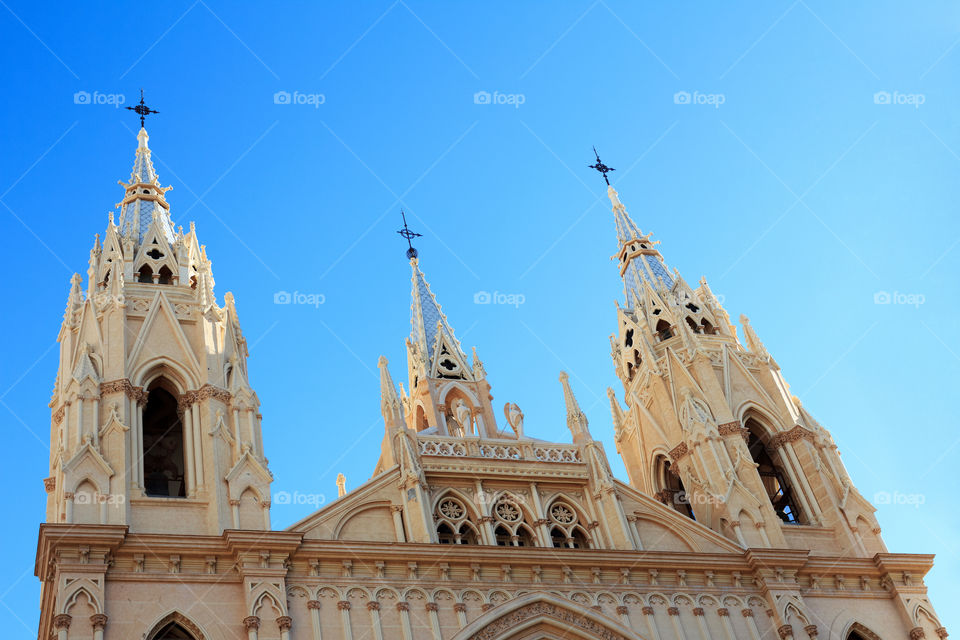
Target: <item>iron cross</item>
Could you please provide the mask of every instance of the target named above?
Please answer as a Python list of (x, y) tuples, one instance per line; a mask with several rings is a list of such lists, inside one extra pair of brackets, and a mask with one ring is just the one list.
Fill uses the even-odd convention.
[(595, 169), (602, 174), (605, 181), (608, 186), (610, 185), (607, 174), (610, 172), (615, 171), (615, 169), (604, 164), (599, 157), (599, 156), (595, 147), (593, 147), (594, 152), (596, 157), (596, 164), (590, 165), (587, 167)]
[(416, 258), (418, 254), (416, 249), (412, 245), (412, 239), (416, 237), (420, 237), (423, 235), (409, 230), (405, 217), (405, 213), (401, 209), (401, 216), (402, 214), (404, 224), (403, 229), (397, 231), (397, 233), (407, 240), (408, 244), (408, 249), (406, 253), (407, 258), (410, 259)]
[(160, 112), (151, 109), (145, 104), (143, 94), (142, 88), (140, 91), (141, 97), (138, 105), (124, 107), (127, 109), (135, 112), (140, 116), (141, 124), (141, 128), (144, 128), (145, 124), (145, 116), (149, 114), (156, 114)]

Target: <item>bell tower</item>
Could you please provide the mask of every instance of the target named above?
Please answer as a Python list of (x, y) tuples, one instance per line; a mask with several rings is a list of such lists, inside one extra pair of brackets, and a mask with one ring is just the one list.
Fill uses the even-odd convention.
[(192, 222), (188, 233), (174, 228), (166, 196), (171, 187), (161, 186), (152, 162), (146, 129), (139, 129), (133, 171), (123, 187), (117, 223), (111, 211), (103, 240), (98, 234), (91, 249), (85, 286), (79, 273), (71, 278), (67, 306), (59, 336), (60, 360), (52, 400), (50, 476), (46, 479), (48, 523), (128, 525), (131, 532), (217, 534), (226, 529), (269, 529), (270, 473), (264, 456), (258, 398), (248, 382), (247, 347), (232, 294), (226, 293), (222, 307), (216, 300), (211, 262)]
[[(629, 216), (615, 189), (607, 182), (617, 237), (617, 263), (624, 286), (625, 304), (617, 303), (617, 333), (610, 338), (615, 371), (622, 384), (626, 410), (621, 405), (612, 389), (608, 389), (619, 450), (633, 486), (745, 547), (811, 548), (814, 531), (829, 548), (844, 555), (868, 557), (885, 550), (873, 507), (853, 486), (829, 432), (806, 411), (798, 398), (792, 395), (779, 367), (745, 316), (740, 316), (745, 338), (741, 342), (728, 314), (703, 278), (695, 289), (675, 270), (670, 270), (650, 233), (643, 233)], [(597, 160), (595, 167), (605, 175), (612, 170)]]

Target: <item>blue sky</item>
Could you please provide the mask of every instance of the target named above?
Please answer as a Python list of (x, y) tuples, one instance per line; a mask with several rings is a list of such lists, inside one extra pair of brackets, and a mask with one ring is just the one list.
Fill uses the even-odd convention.
[[(375, 361), (386, 354), (396, 381), (404, 379), (411, 276), (397, 230), (402, 206), (418, 232), (422, 267), (465, 348), (476, 345), (489, 374), (497, 407), (510, 400), (524, 409), (528, 434), (568, 441), (558, 374), (563, 368), (621, 477), (604, 388), (616, 385), (608, 345), (622, 286), (609, 256), (616, 250), (612, 219), (601, 178), (586, 167), (596, 144), (626, 205), (643, 231), (653, 231), (668, 262), (694, 284), (704, 274), (733, 317), (746, 313), (804, 405), (834, 434), (854, 481), (865, 496), (893, 496), (877, 513), (890, 551), (938, 554), (927, 584), (943, 623), (956, 629), (960, 616), (948, 604), (960, 596), (955, 467), (960, 447), (955, 424), (960, 347), (956, 277), (960, 271), (960, 226), (958, 222), (960, 6), (946, 2), (781, 2), (705, 3), (553, 2), (460, 4), (417, 2), (227, 4), (222, 2), (41, 5), (0, 1), (0, 77), (6, 96), (0, 107), (0, 215), (9, 272), (0, 285), (8, 304), (3, 315), (0, 380), (9, 503), (16, 515), (2, 534), (9, 560), (0, 571), (0, 619), (11, 638), (35, 637), (40, 586), (32, 574), (37, 527), (43, 516), (55, 344), (72, 272), (85, 272), (94, 233), (101, 232), (132, 166), (137, 118), (114, 103), (133, 104), (141, 87), (158, 114), (148, 123), (154, 159), (178, 225), (193, 220), (214, 264), (218, 298), (233, 290), (251, 351), (250, 372), (263, 409), (265, 447), (278, 491), (334, 496), (338, 471), (355, 487), (372, 473), (382, 434)], [(305, 504), (273, 506), (274, 527), (284, 527), (312, 511)], [(279, 291), (323, 295), (320, 306), (273, 304)], [(473, 303), (480, 291), (521, 295), (523, 305)]]

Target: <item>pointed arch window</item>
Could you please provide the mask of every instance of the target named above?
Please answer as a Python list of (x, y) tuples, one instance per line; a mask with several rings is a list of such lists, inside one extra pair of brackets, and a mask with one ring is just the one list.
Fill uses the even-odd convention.
[(757, 465), (757, 471), (764, 488), (777, 516), (784, 522), (790, 524), (804, 524), (804, 518), (797, 502), (796, 497), (780, 462), (779, 454), (768, 446), (767, 439), (767, 431), (756, 419), (748, 418), (745, 423), (748, 433), (748, 448), (752, 459)]
[(439, 543), (444, 544), (466, 544), (475, 545), (479, 544), (479, 538), (478, 531), (470, 520), (467, 509), (461, 501), (451, 496), (446, 496), (437, 503), (435, 514), (436, 529)]
[(137, 282), (142, 283), (153, 283), (153, 271), (150, 266), (145, 264), (140, 269), (138, 273)]
[(142, 423), (143, 435), (142, 439), (143, 447), (142, 454), (144, 487), (146, 495), (154, 497), (185, 497), (184, 448), (184, 430), (178, 410), (177, 400), (163, 385), (162, 381), (156, 381), (150, 388), (146, 405), (143, 410)]
[(173, 275), (171, 270), (165, 265), (161, 267), (158, 273), (158, 284), (171, 284), (173, 279)]
[(687, 315), (686, 321), (689, 326), (694, 333), (700, 333), (701, 328), (694, 319)]
[(673, 337), (673, 331), (669, 323), (664, 319), (659, 319), (655, 328), (657, 336), (660, 341), (664, 341)]
[(580, 518), (576, 509), (564, 501), (556, 500), (548, 507), (547, 513), (552, 524), (550, 531), (550, 538), (552, 545), (556, 548), (581, 548), (586, 549), (591, 548), (590, 540), (580, 523)]
[(654, 463), (655, 484), (656, 492), (654, 497), (664, 504), (690, 518), (696, 520), (682, 481), (665, 455), (658, 455)]
[(193, 635), (176, 622), (170, 622), (152, 636), (151, 640), (195, 640)]

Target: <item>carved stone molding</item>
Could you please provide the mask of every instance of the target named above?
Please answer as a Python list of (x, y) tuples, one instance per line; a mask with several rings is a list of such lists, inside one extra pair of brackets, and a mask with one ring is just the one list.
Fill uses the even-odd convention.
[(626, 606), (621, 605), (616, 607), (616, 610), (617, 614), (622, 615), (627, 615), (628, 613), (628, 607)]
[(65, 413), (65, 406), (61, 406), (53, 415), (54, 424), (59, 425), (62, 421), (64, 417)]
[(747, 618), (748, 617), (753, 617), (754, 613), (752, 609), (743, 609), (741, 612), (743, 617)]
[(381, 606), (379, 601), (372, 601), (368, 602), (367, 602), (366, 606), (369, 611), (379, 611)]
[(684, 442), (682, 442), (669, 452), (669, 455), (673, 462), (675, 463), (679, 461), (688, 454), (689, 450), (688, 445)]
[(804, 627), (804, 631), (807, 633), (810, 640), (815, 640), (818, 636), (818, 630), (817, 625), (811, 624)]
[(940, 640), (944, 639), (948, 637), (948, 633), (945, 627), (941, 626), (936, 629), (935, 632)]
[(494, 605), (489, 603), (485, 603), (481, 605), (481, 610), (485, 612), (488, 611), (493, 608)]
[(729, 617), (729, 610), (726, 608), (719, 608), (717, 611), (718, 616), (723, 617)]
[(925, 633), (922, 627), (916, 627), (910, 630), (909, 635), (910, 640), (919, 640), (925, 638)]
[(699, 617), (706, 615), (704, 609), (700, 607), (697, 607), (693, 609), (693, 615)]
[(396, 606), (397, 610), (402, 612), (405, 611), (409, 611), (409, 603), (405, 601), (401, 601), (396, 603)]
[(641, 610), (642, 614), (645, 615), (654, 615), (654, 611), (653, 607), (649, 606), (643, 606)]
[(770, 441), (771, 446), (776, 449), (781, 447), (785, 444), (798, 441), (805, 438), (813, 442), (815, 439), (812, 433), (800, 425), (796, 425), (790, 430), (776, 434)]
[(735, 421), (718, 425), (718, 432), (721, 436), (738, 435), (746, 438), (749, 431), (748, 429), (742, 427), (739, 421)]
[(680, 612), (678, 607), (668, 607), (667, 611), (668, 615), (673, 616), (679, 616)]
[(281, 616), (276, 618), (276, 622), (281, 632), (290, 629), (292, 625), (292, 618), (289, 616)]
[(98, 614), (94, 614), (90, 616), (90, 620), (92, 627), (94, 631), (103, 630), (109, 618), (104, 614), (100, 613)]
[(492, 640), (501, 636), (504, 632), (521, 626), (530, 619), (540, 617), (546, 617), (561, 623), (566, 626), (575, 628), (592, 634), (605, 640), (627, 640), (626, 638), (593, 620), (568, 609), (546, 602), (533, 602), (513, 611), (489, 623), (484, 629), (470, 636), (470, 640)]
[(72, 616), (65, 614), (59, 614), (53, 617), (53, 625), (55, 629), (69, 629), (72, 620)]
[(779, 627), (777, 631), (779, 636), (781, 640), (785, 640), (793, 637), (793, 630), (791, 625), (786, 624)]
[(318, 600), (309, 600), (306, 604), (308, 610), (319, 610), (321, 606), (321, 602)]
[(129, 398), (135, 401), (140, 405), (145, 404), (148, 394), (144, 391), (143, 387), (134, 386), (128, 379), (124, 378), (101, 383), (99, 389), (101, 395), (105, 395), (111, 393), (122, 392)]
[(461, 602), (456, 602), (453, 606), (454, 611), (459, 613), (460, 612), (466, 612), (466, 608), (467, 610), (466, 604)]
[(197, 393), (199, 400), (211, 399), (210, 398), (219, 400), (225, 403), (229, 403), (232, 397), (229, 392), (221, 388), (215, 386), (208, 383), (201, 387)]
[(248, 616), (243, 619), (244, 626), (247, 631), (254, 630), (258, 630), (260, 626), (260, 618), (257, 616)]
[(425, 607), (426, 611), (431, 612), (435, 612), (439, 610), (439, 607), (437, 603), (433, 602), (426, 602)]
[(349, 611), (351, 608), (351, 603), (346, 600), (341, 600), (337, 602), (337, 606), (338, 610), (345, 610)]
[(44, 485), (46, 493), (51, 493), (55, 490), (56, 486), (56, 481), (55, 477), (49, 477), (44, 479)]

